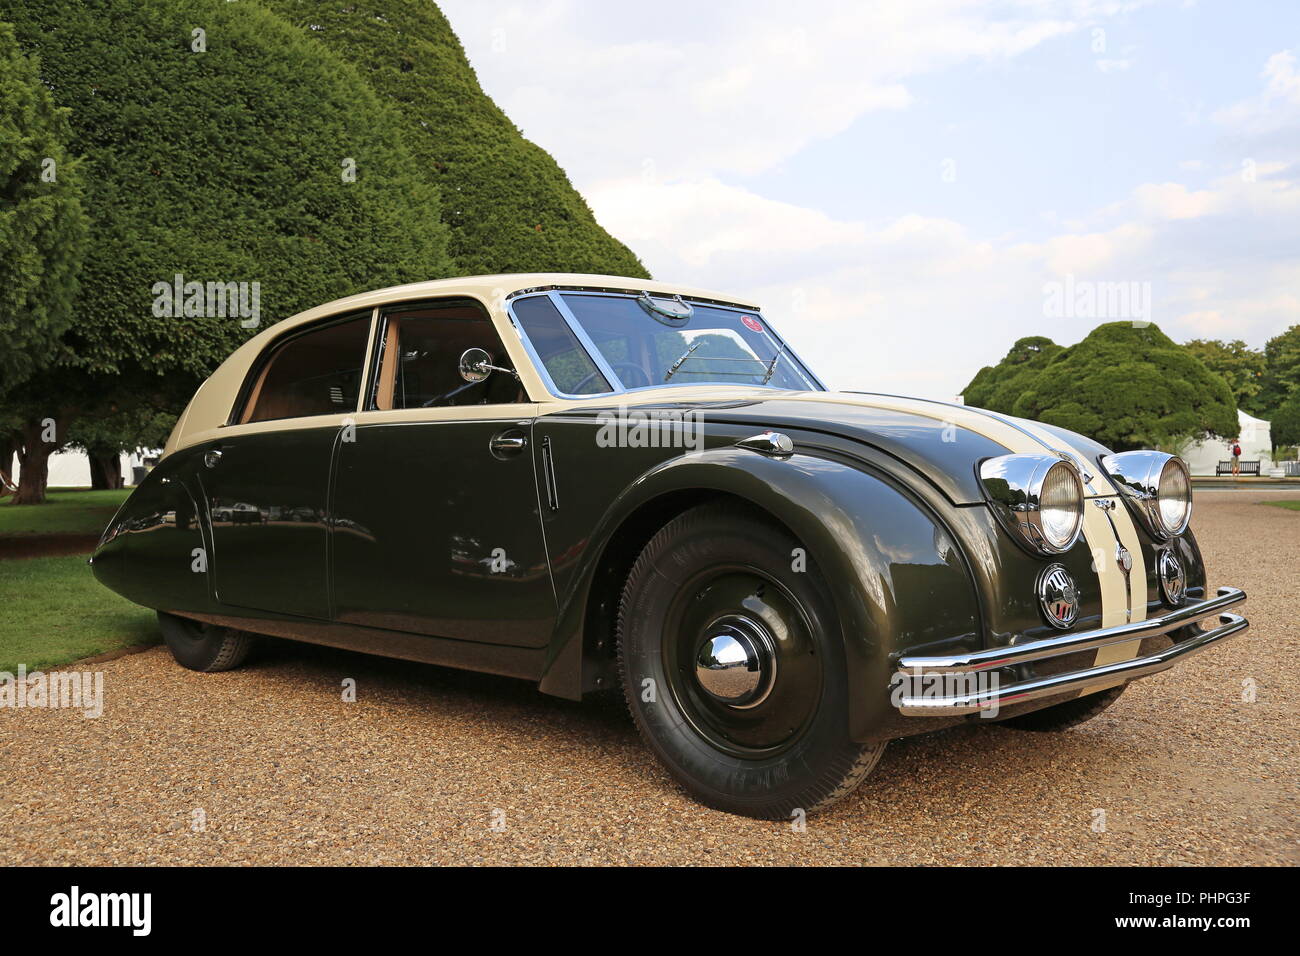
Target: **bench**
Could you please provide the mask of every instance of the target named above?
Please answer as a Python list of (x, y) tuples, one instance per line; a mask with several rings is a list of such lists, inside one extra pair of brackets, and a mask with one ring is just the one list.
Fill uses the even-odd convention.
[[(1260, 473), (1261, 460), (1241, 460), (1239, 463), (1239, 475), (1243, 476), (1252, 475), (1258, 477)], [(1216, 469), (1216, 476), (1232, 475), (1232, 462), (1229, 460), (1219, 462)]]

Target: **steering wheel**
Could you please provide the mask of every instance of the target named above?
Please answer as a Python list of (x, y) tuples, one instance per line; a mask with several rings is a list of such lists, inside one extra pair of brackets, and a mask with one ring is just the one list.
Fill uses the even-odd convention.
[[(620, 377), (625, 387), (643, 387), (651, 385), (648, 374), (638, 365), (626, 362), (610, 362), (610, 367), (616, 371), (620, 371)], [(582, 394), (582, 388), (602, 374), (597, 368), (583, 378), (573, 389), (571, 394)], [(627, 379), (622, 373), (624, 371), (631, 371), (636, 379), (640, 379), (640, 385), (630, 384)]]

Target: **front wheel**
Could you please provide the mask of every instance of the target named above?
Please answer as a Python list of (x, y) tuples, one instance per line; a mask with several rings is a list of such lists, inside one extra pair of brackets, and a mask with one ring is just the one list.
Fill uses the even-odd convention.
[(641, 553), (627, 581), (620, 606), (618, 636), (620, 671), (626, 700), (642, 736), (682, 786), (700, 802), (720, 810), (767, 819), (788, 818), (800, 811), (811, 814), (850, 793), (878, 762), (885, 744), (863, 745), (848, 736), (848, 686), (837, 618), (820, 573), (792, 536), (762, 514), (740, 504), (718, 503), (692, 508), (661, 529)]

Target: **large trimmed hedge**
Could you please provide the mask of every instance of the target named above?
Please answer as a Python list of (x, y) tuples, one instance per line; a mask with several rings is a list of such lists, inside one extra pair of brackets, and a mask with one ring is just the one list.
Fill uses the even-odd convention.
[[(92, 228), (74, 327), (66, 337), (81, 373), (176, 380), (178, 400), (252, 332), (233, 317), (155, 316), (153, 286), (182, 273), (188, 281), (259, 282), (262, 326), (302, 309), (361, 290), (452, 273), (436, 191), (417, 170), (392, 111), (351, 68), (275, 15), (252, 4), (202, 0), (0, 0), (0, 18), (13, 21), (21, 45), (41, 55), (41, 73), (61, 106), (71, 107), (72, 149), (91, 163), (85, 183)], [(345, 182), (342, 163), (351, 157), (356, 163), (356, 182)], [(195, 30), (204, 30), (205, 52), (195, 52)]]
[[(1137, 326), (1126, 321), (1102, 324), (1076, 345), (1054, 352), (1046, 361), (1006, 362), (999, 377), (986, 375), (980, 386), (1012, 404), (986, 403), (983, 407), (1053, 424), (1082, 433), (1116, 450), (1155, 446), (1186, 438), (1211, 434), (1226, 438), (1236, 435), (1238, 424), (1233, 394), (1222, 377), (1206, 368), (1193, 353), (1169, 339), (1155, 325)], [(990, 377), (1014, 382), (1014, 388), (998, 389)], [(1037, 343), (1040, 355), (1054, 344), (1045, 339)]]
[(649, 275), (637, 258), (596, 222), (588, 206), (550, 155), (527, 139), (482, 90), (458, 40), (442, 12), (429, 0), (360, 0), (343, 4), (332, 0), (263, 0), (323, 45), (345, 57), (401, 115), (413, 149), (418, 153), (425, 176), (441, 188), (444, 220), (451, 229), (451, 251), (462, 274), (543, 271), (592, 272), (642, 277)]
[[(65, 110), (56, 108), (50, 92), (40, 81), (36, 60), (21, 53), (10, 24), (0, 22), (0, 198), (0, 343), (0, 393), (14, 389), (57, 356), (61, 336), (70, 323), (86, 230), (78, 168), (65, 148), (70, 134)], [(8, 471), (12, 448), (0, 441), (0, 469)]]

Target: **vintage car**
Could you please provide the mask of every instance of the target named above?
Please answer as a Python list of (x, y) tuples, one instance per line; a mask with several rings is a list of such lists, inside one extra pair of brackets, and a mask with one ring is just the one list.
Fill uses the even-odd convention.
[(523, 678), (565, 699), (620, 687), (643, 738), (687, 791), (709, 806), (766, 819), (811, 812), (847, 794), (875, 767), (887, 740), (977, 719), (1033, 730), (1062, 730), (1111, 705), (1131, 680), (1157, 672), (1248, 627), (1230, 608), (1246, 598), (1234, 587), (1207, 594), (1205, 566), (1189, 524), (1193, 497), (1185, 464), (1159, 451), (1114, 452), (1077, 433), (956, 404), (826, 389), (750, 300), (644, 280), (540, 273), (433, 281), (355, 295), (288, 318), (248, 340), (204, 382), (177, 423), (160, 462), (114, 516), (91, 560), (100, 582), (157, 613), (166, 642), (181, 665), (205, 672), (237, 667), (260, 634)]

